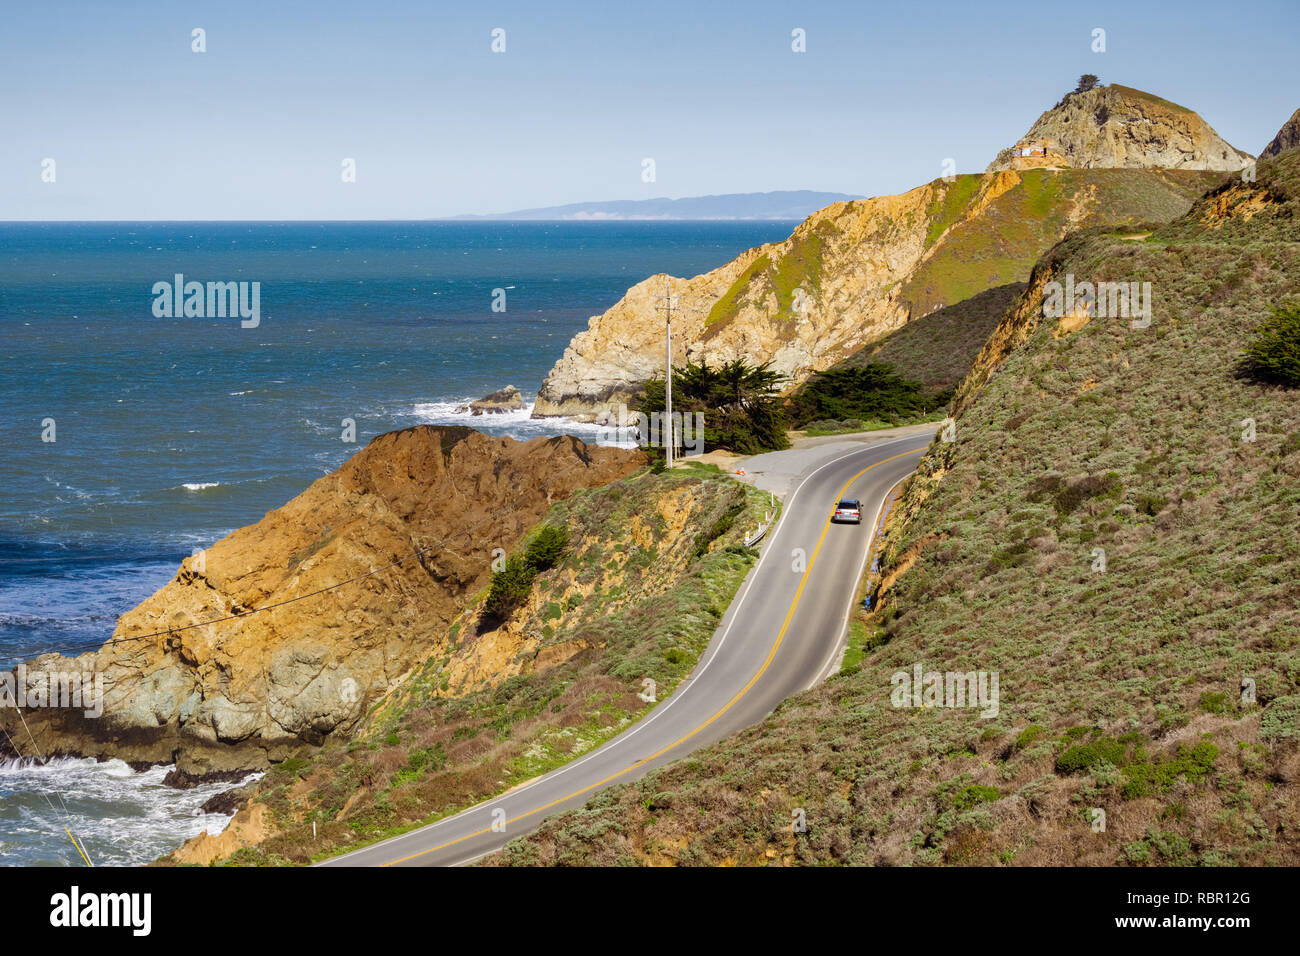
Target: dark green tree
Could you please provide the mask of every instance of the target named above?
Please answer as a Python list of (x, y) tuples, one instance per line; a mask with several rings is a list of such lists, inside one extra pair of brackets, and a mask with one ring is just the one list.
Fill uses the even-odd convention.
[[(771, 368), (770, 361), (755, 366), (741, 358), (715, 367), (704, 362), (687, 364), (673, 369), (673, 412), (685, 415), (704, 414), (704, 440), (706, 449), (725, 449), (741, 454), (749, 454), (788, 447), (785, 417), (777, 398), (781, 376)], [(654, 413), (663, 414), (665, 407), (665, 383), (661, 377), (645, 383), (643, 396), (634, 409), (648, 416)]]
[(494, 573), (484, 607), (480, 629), (488, 629), (501, 623), (529, 597), (536, 574), (556, 566), (568, 545), (568, 532), (564, 527), (543, 525), (529, 540), (522, 552), (509, 556), (503, 569)]
[(1242, 370), (1246, 376), (1257, 381), (1293, 387), (1300, 386), (1300, 300), (1272, 308), (1272, 315), (1261, 325), (1254, 338), (1244, 351)]
[(872, 420), (892, 423), (926, 414), (946, 403), (949, 393), (928, 396), (918, 383), (903, 378), (887, 363), (872, 363), (864, 365), (831, 369), (815, 374), (790, 400), (790, 416), (798, 427), (818, 420)]
[(566, 549), (568, 542), (568, 532), (563, 526), (543, 525), (529, 542), (525, 550), (525, 562), (537, 572), (548, 570), (556, 565)]

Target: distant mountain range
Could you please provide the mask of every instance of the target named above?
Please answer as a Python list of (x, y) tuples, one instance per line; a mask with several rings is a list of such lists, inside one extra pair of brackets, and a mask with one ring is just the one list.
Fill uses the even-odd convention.
[(585, 221), (669, 220), (803, 220), (814, 212), (836, 202), (863, 198), (854, 195), (806, 190), (790, 190), (759, 193), (743, 193), (671, 199), (623, 200), (578, 203), (485, 215), (463, 215), (450, 218), (458, 220), (562, 220)]

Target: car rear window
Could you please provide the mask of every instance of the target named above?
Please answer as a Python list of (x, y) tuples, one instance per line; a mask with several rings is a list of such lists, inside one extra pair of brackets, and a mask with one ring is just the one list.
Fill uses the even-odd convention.
[(849, 499), (840, 501), (837, 508), (844, 509), (855, 509), (859, 508), (860, 504), (858, 500)]

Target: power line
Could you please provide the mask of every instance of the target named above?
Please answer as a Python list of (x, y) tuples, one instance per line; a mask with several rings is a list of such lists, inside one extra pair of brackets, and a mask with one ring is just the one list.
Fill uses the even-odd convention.
[[(514, 510), (525, 500), (523, 495), (492, 512), (473, 524), (379, 568), (370, 570), (311, 592), (207, 621), (169, 628), (144, 634), (127, 636), (93, 643), (87, 642), (64, 645), (65, 650), (96, 650), (132, 641), (144, 640), (249, 617), (254, 614), (271, 610), (314, 597), (376, 575), (403, 564), (410, 559), (441, 548), (451, 541), (470, 533), (500, 514)], [(590, 465), (590, 459), (581, 457), (539, 485), (534, 492), (544, 490), (579, 465)], [(4, 659), (21, 663), (32, 658), (11, 656)]]
[[(62, 792), (56, 789), (55, 793), (63, 809), (66, 822), (64, 828), (69, 838), (88, 867), (93, 867), (88, 855), (79, 839), (71, 831), (71, 815), (62, 796)], [(41, 752), (20, 708), (15, 704), (16, 709), (32, 743), (32, 747), (43, 767), (48, 765), (48, 760)], [(21, 760), (21, 753), (13, 739), (6, 729), (1, 727), (15, 755)], [(53, 812), (57, 815), (58, 811), (46, 792), (42, 790), (42, 795)]]

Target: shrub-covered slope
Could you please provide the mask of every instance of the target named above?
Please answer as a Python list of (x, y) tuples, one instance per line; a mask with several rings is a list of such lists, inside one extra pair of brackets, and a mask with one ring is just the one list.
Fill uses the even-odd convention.
[[(1240, 356), (1274, 306), (1300, 294), (1300, 152), (1260, 163), (1256, 183), (1230, 176), (1177, 221), (1137, 240), (1096, 229), (1073, 235), (1044, 257), (960, 392), (954, 442), (937, 441), (903, 496), (887, 546), (884, 597), (872, 647), (857, 668), (787, 702), (764, 723), (549, 822), (536, 835), (510, 844), (499, 862), (532, 863), (1195, 864), (1297, 864), (1300, 858), (1300, 393), (1239, 377)], [(1134, 328), (1130, 318), (1042, 317), (1048, 281), (1150, 281), (1154, 303), (1149, 327)], [(922, 670), (998, 673), (1000, 696), (996, 717), (969, 708), (892, 706), (893, 675)], [(800, 809), (808, 827), (795, 833), (791, 815)]]
[(938, 394), (956, 387), (970, 370), (975, 358), (1004, 314), (1025, 288), (1023, 281), (995, 287), (912, 321), (874, 344), (857, 352), (835, 367), (853, 367), (873, 363), (888, 364), (905, 378), (919, 382), (931, 393)]
[[(957, 384), (961, 382), (1000, 319), (1025, 288), (1025, 283), (1009, 283), (986, 291), (912, 321), (872, 345), (862, 349), (795, 389), (786, 403), (793, 426), (808, 429), (810, 434), (856, 431), (881, 425), (897, 426), (941, 418)], [(841, 409), (828, 404), (818, 393), (827, 393), (844, 398)]]
[[(232, 856), (233, 863), (292, 863), (345, 850), (472, 804), (566, 762), (604, 742), (650, 709), (645, 680), (654, 680), (655, 698), (664, 699), (695, 664), (757, 553), (742, 544), (770, 506), (768, 496), (700, 465), (656, 475), (646, 470), (596, 489), (578, 490), (550, 509), (506, 562), (507, 569), (526, 557), (537, 573), (514, 589), (485, 588), (395, 692), (368, 714), (360, 736), (278, 764), (245, 797), (252, 797), (225, 834), (195, 839), (175, 854), (173, 862), (207, 862)], [(518, 590), (494, 614), (484, 613), (490, 594)]]

